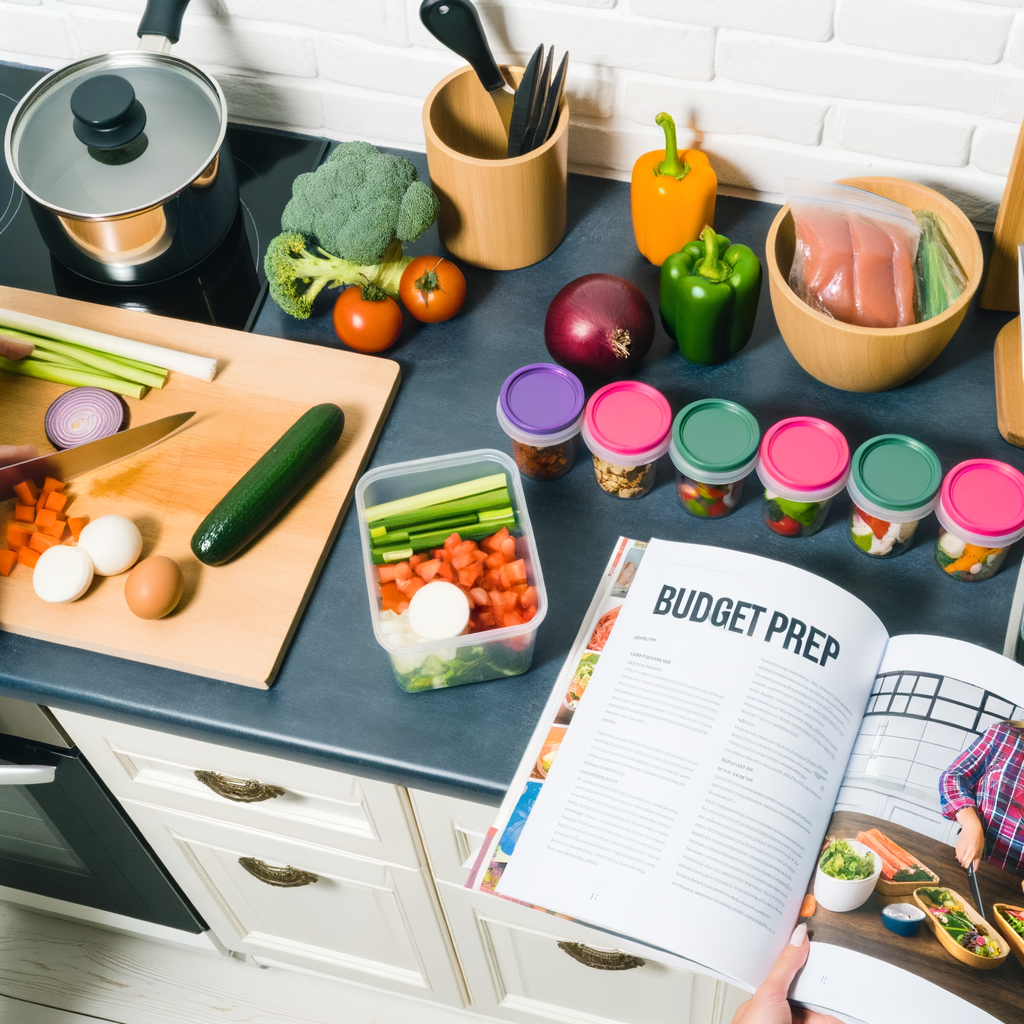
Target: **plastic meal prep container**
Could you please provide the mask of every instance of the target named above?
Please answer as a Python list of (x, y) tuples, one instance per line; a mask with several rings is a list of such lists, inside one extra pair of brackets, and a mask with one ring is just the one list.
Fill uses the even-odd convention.
[[(496, 450), (485, 449), (387, 465), (367, 472), (355, 488), (355, 501), (373, 629), (378, 642), (388, 655), (397, 684), (409, 692), (481, 682), (520, 674), (528, 670), (532, 662), (537, 631), (547, 612), (547, 598), (536, 545), (518, 470), (511, 458)], [(402, 646), (386, 634), (382, 617), (379, 575), (371, 559), (366, 508), (405, 497), (497, 473), (504, 472), (519, 526), (509, 531), (517, 538), (516, 557), (526, 561), (527, 581), (537, 590), (537, 614), (523, 625), (502, 627), (442, 640)]]

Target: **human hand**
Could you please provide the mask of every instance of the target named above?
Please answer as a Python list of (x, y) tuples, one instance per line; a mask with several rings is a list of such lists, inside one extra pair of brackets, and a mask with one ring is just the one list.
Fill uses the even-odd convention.
[(975, 807), (965, 807), (956, 813), (956, 820), (962, 827), (955, 846), (955, 856), (960, 865), (966, 869), (971, 866), (977, 869), (985, 848), (985, 833)]
[(37, 449), (32, 445), (13, 446), (7, 445), (0, 445), (0, 467), (13, 464), (37, 457)]
[(751, 998), (739, 1006), (734, 1015), (732, 1024), (842, 1024), (834, 1016), (821, 1014), (804, 1008), (791, 1006), (787, 997), (789, 989), (796, 974), (805, 964), (810, 951), (806, 924), (799, 924), (795, 930), (789, 944), (784, 949), (767, 977)]
[(4, 335), (0, 335), (0, 356), (9, 360), (15, 361), (27, 357), (33, 353), (34, 347), (31, 343), (23, 341)]

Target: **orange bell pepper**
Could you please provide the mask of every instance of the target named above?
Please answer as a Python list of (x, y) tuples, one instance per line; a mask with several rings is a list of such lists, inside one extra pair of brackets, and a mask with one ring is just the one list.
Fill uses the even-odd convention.
[(636, 161), (631, 175), (631, 203), (633, 227), (638, 250), (652, 263), (659, 267), (669, 255), (679, 251), (688, 243), (697, 239), (705, 225), (713, 225), (717, 186), (717, 177), (705, 154), (698, 150), (677, 150), (675, 121), (666, 113), (659, 113), (654, 121), (665, 131), (666, 150), (647, 152)]

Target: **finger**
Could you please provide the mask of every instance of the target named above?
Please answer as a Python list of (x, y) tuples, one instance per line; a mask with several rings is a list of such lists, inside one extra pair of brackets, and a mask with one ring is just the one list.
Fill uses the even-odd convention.
[(36, 457), (37, 453), (35, 446), (31, 445), (14, 446), (0, 445), (0, 466), (10, 465)]
[(792, 1011), (793, 1024), (843, 1024), (837, 1018), (830, 1014), (826, 1015), (803, 1007), (793, 1006)]
[(806, 924), (799, 924), (795, 930), (790, 942), (783, 950), (765, 980), (757, 991), (757, 997), (764, 1000), (785, 999), (791, 984), (796, 974), (804, 965), (809, 954)]
[(10, 360), (18, 360), (26, 357), (32, 354), (34, 350), (34, 346), (30, 343), (25, 341), (0, 334), (0, 355)]

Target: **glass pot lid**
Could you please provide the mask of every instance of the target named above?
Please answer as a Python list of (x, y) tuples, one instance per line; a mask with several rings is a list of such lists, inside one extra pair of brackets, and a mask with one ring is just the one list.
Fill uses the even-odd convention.
[(27, 194), (55, 212), (85, 219), (102, 219), (135, 212), (164, 202), (197, 179), (218, 153), (226, 130), (226, 103), (219, 85), (192, 65), (170, 55), (142, 50), (109, 53), (86, 59), (47, 75), (21, 101), (10, 119), (5, 140), (5, 156), (13, 177)]

